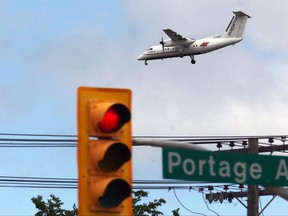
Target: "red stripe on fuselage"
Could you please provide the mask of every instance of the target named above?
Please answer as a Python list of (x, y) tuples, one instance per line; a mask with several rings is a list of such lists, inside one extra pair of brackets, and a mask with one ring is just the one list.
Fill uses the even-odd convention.
[(207, 46), (209, 43), (210, 42), (204, 42), (199, 46)]

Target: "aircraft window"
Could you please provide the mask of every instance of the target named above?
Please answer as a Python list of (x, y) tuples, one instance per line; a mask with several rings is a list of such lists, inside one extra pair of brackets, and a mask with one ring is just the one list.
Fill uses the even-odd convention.
[(153, 50), (153, 48), (149, 48), (148, 51), (151, 50)]

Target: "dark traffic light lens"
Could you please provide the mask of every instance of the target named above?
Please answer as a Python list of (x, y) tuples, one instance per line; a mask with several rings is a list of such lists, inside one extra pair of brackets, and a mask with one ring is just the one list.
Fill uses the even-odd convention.
[(125, 163), (131, 159), (131, 152), (129, 148), (124, 144), (119, 142), (117, 142), (109, 146), (102, 160), (100, 160), (98, 165), (102, 171), (107, 172), (114, 172), (116, 171), (125, 164)]
[(104, 208), (111, 208), (116, 207), (125, 199), (130, 196), (131, 192), (131, 190), (130, 186), (127, 182), (122, 179), (114, 179), (108, 184), (104, 192), (103, 196), (99, 197), (99, 204)]

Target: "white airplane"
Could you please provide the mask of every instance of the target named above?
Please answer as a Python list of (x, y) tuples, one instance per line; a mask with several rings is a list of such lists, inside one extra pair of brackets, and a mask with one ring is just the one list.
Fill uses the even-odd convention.
[(140, 55), (137, 59), (145, 61), (145, 65), (148, 65), (147, 61), (150, 60), (169, 58), (178, 57), (182, 58), (185, 56), (190, 56), (192, 64), (195, 64), (194, 55), (204, 54), (227, 46), (236, 44), (242, 40), (245, 27), (247, 20), (250, 16), (246, 14), (241, 11), (233, 12), (235, 14), (227, 27), (226, 32), (221, 35), (212, 36), (197, 40), (193, 38), (189, 37), (184, 37), (170, 29), (162, 29), (170, 38), (165, 40), (161, 39), (160, 45), (156, 45), (151, 47), (146, 51)]

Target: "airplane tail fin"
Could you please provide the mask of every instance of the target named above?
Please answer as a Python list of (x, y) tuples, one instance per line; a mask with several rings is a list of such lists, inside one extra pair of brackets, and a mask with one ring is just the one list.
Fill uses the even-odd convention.
[(227, 38), (242, 38), (243, 36), (244, 31), (246, 23), (248, 18), (252, 18), (250, 16), (246, 14), (241, 11), (236, 11), (238, 12), (232, 12), (235, 14), (229, 24), (227, 28), (225, 33), (222, 36), (222, 37)]

